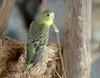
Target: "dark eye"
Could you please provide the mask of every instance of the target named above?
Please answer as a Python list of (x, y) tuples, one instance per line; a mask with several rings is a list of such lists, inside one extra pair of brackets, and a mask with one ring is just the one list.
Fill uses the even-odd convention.
[(49, 16), (49, 14), (46, 15)]

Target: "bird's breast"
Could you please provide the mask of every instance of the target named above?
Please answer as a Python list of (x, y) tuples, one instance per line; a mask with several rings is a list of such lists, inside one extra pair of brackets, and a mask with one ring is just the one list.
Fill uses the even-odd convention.
[(35, 34), (32, 38), (32, 42), (34, 46), (38, 47), (39, 46), (43, 46), (47, 45), (49, 36), (49, 29), (47, 28), (42, 29), (44, 28), (38, 30), (39, 32)]

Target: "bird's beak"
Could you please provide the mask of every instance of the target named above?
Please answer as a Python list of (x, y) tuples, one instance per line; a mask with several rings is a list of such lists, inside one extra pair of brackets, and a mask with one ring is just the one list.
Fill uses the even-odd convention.
[(53, 14), (52, 12), (51, 17), (54, 21), (54, 13)]

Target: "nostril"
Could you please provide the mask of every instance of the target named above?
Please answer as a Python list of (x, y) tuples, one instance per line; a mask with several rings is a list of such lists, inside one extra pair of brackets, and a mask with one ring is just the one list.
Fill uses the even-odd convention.
[(49, 16), (49, 14), (46, 15)]

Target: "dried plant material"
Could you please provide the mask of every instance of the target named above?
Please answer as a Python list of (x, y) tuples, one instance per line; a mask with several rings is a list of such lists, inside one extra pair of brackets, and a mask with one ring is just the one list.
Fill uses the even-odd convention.
[(42, 57), (40, 58), (38, 63), (31, 69), (30, 69), (29, 73), (28, 71), (24, 72), (26, 73), (28, 78), (33, 78), (31, 77), (36, 78), (53, 78), (53, 74), (51, 73), (55, 73), (55, 70), (54, 70), (56, 67), (55, 59), (57, 58), (57, 51), (58, 51), (56, 46), (52, 44), (51, 46), (51, 44), (47, 47), (45, 47), (44, 51), (41, 53)]
[(17, 73), (18, 60), (21, 55), (21, 54), (25, 52), (25, 44), (23, 43), (21, 43), (17, 41), (15, 41), (11, 39), (6, 37), (7, 38), (3, 38), (2, 41), (0, 38), (0, 78), (14, 78), (16, 73)]
[[(59, 30), (54, 22), (53, 26), (56, 34), (57, 40), (57, 44), (58, 52), (60, 59), (59, 60), (61, 61), (59, 61), (61, 64), (64, 77), (66, 78), (66, 74), (65, 69), (63, 57), (61, 51), (62, 51), (61, 48), (60, 37)], [(58, 67), (59, 67), (61, 68), (59, 64)], [(60, 68), (58, 68), (58, 69), (59, 69)], [(58, 73), (57, 72), (57, 74), (58, 74)]]
[(48, 47), (45, 47), (45, 48), (42, 54), (41, 53), (42, 57), (43, 58), (39, 59), (39, 61), (34, 67), (29, 70), (31, 71), (25, 71), (24, 64), (25, 64), (26, 50), (26, 44), (22, 43), (18, 41), (16, 41), (12, 39), (5, 37), (7, 38), (0, 39), (0, 78), (53, 78), (57, 76), (55, 75), (57, 75), (55, 70), (56, 68), (56, 62), (57, 58), (59, 59), (57, 52), (58, 50), (56, 45), (52, 44), (48, 45)]

